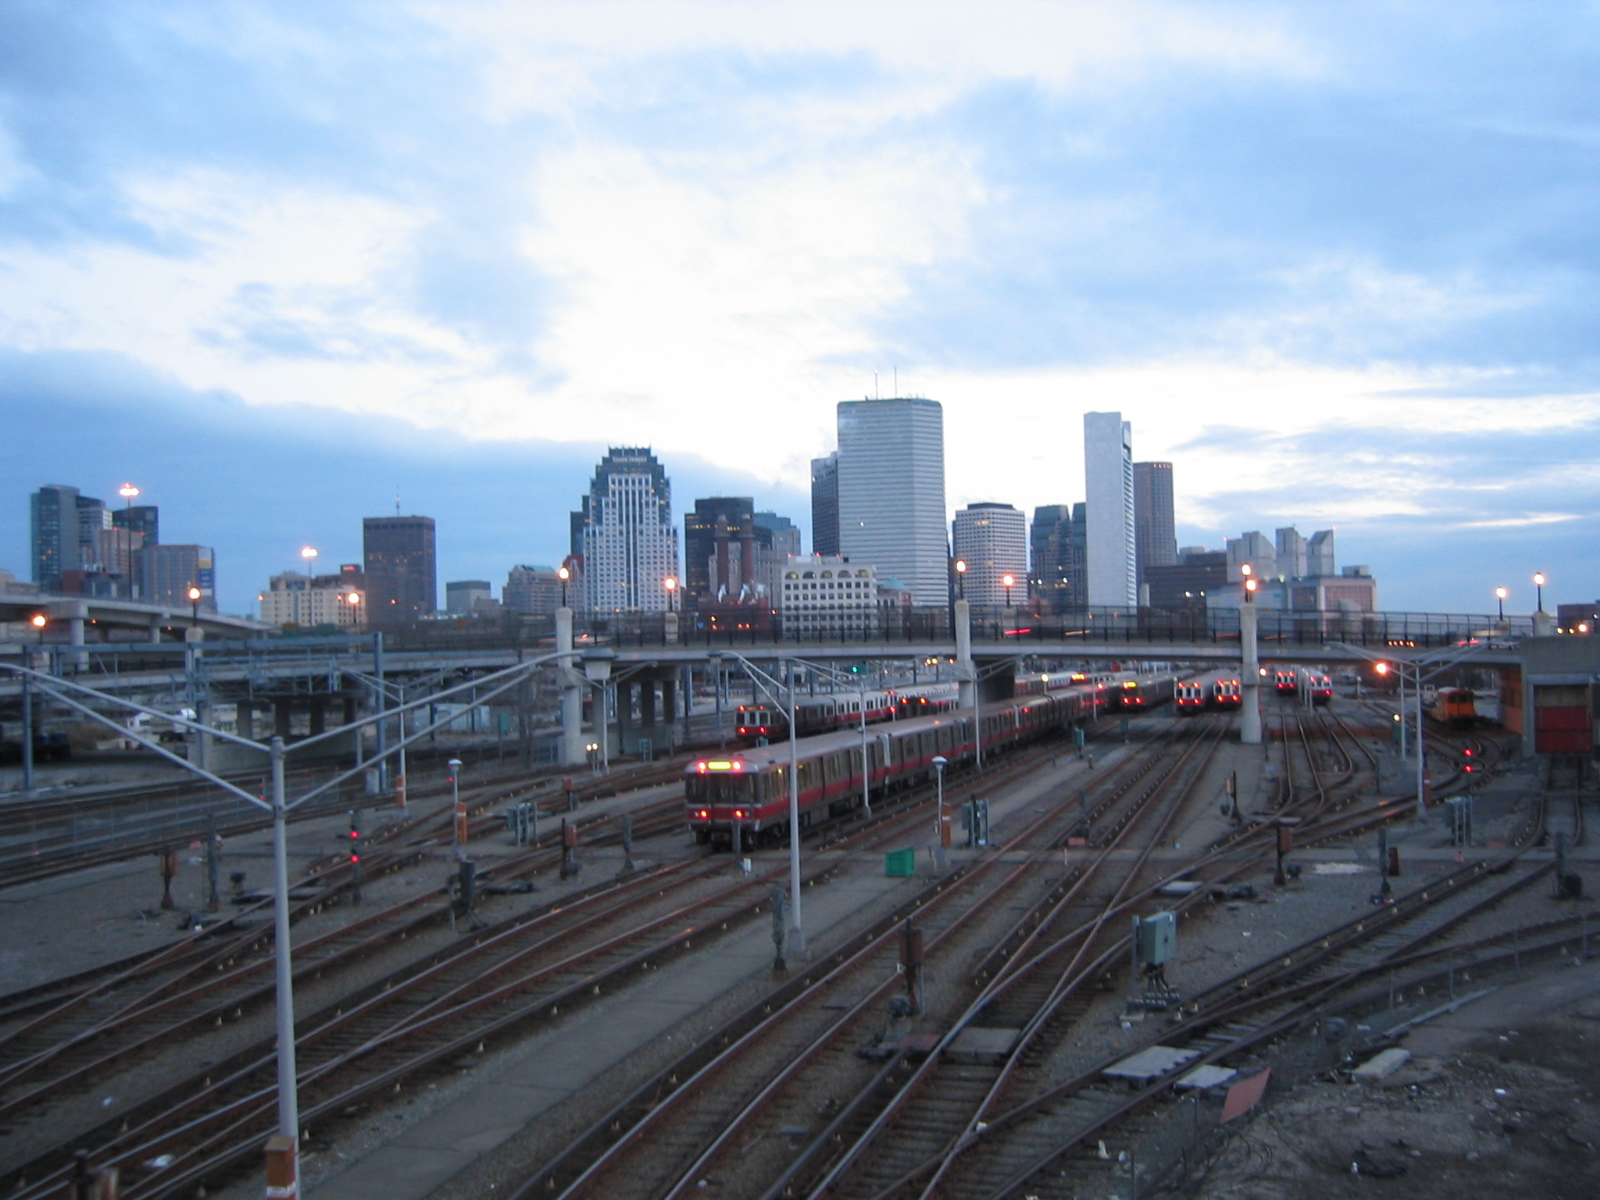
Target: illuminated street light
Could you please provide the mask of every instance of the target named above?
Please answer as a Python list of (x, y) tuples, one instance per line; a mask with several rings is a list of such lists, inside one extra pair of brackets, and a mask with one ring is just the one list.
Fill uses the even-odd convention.
[(1015, 583), (1015, 578), (1011, 573), (1002, 574), (1001, 581), (1006, 593), (1006, 607), (1011, 608), (1011, 590)]
[(958, 558), (955, 562), (954, 567), (957, 574), (957, 591), (958, 599), (964, 599), (964, 576), (968, 568), (967, 562), (963, 559)]
[(191, 604), (191, 611), (192, 615), (191, 626), (197, 626), (198, 620), (198, 607), (203, 593), (198, 586), (191, 585), (187, 591), (187, 596)]
[(125, 553), (123, 561), (126, 565), (128, 594), (130, 600), (135, 598), (132, 580), (132, 553), (131, 500), (141, 494), (137, 486), (125, 482), (117, 492), (125, 501), (125, 514), (123, 538)]
[(1537, 605), (1537, 610), (1540, 614), (1544, 612), (1542, 602), (1542, 588), (1548, 580), (1543, 572), (1536, 572), (1533, 577), (1533, 581), (1536, 585)]
[(1508, 595), (1508, 589), (1503, 586), (1498, 586), (1495, 590), (1498, 606), (1498, 620), (1503, 623), (1504, 621), (1504, 602)]
[(557, 572), (558, 577), (561, 582), (562, 596), (562, 601), (561, 606), (564, 608), (568, 607), (567, 596), (567, 585), (572, 573), (568, 566), (562, 565)]
[(664, 581), (664, 587), (667, 591), (669, 603), (669, 611), (675, 611), (675, 597), (679, 581), (675, 576), (668, 576)]

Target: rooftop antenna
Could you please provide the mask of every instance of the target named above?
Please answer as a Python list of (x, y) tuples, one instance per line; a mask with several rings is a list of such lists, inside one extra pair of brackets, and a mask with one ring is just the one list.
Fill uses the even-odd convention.
[(874, 400), (880, 399), (878, 382), (879, 376), (879, 372), (875, 368), (874, 373)]

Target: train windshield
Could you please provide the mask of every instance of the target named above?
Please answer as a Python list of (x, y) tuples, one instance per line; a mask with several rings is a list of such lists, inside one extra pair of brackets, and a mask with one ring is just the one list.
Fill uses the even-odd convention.
[(701, 802), (717, 803), (736, 802), (746, 799), (749, 794), (749, 788), (746, 782), (747, 776), (731, 774), (711, 774), (692, 777), (695, 786), (693, 790)]

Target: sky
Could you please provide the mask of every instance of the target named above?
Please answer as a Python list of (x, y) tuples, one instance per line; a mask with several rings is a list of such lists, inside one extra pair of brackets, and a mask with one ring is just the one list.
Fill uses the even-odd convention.
[(672, 477), (676, 513), (708, 494), (746, 494), (808, 526), (808, 460), (831, 449), (836, 402), (899, 390), (944, 404), (948, 506), (998, 499), (1024, 508), (1083, 499), (1082, 412), (1119, 410), (1133, 423), (1135, 458), (1173, 461), (1180, 544), (1216, 545), (1246, 529), (1337, 527), (1340, 563), (1371, 566), (1385, 610), (1491, 611), (1497, 584), (1529, 611), (1534, 570), (1549, 574), (1548, 600), (1600, 598), (1600, 8), (1593, 4), (827, 3), (272, 3), (7, 0), (0, 8), (0, 525), (0, 568), (28, 574), (27, 494), (55, 481), (110, 499), (129, 480), (162, 509), (162, 539), (215, 545), (223, 610), (248, 613), (258, 591), (308, 543), (329, 563), (360, 560), (360, 518), (404, 509), (438, 519), (440, 579), (502, 579), (513, 563), (556, 563), (567, 549), (567, 520), (606, 445), (651, 445)]

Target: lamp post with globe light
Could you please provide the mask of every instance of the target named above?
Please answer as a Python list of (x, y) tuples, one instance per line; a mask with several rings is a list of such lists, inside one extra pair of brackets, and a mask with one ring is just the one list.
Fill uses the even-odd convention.
[(1498, 622), (1503, 625), (1505, 620), (1504, 613), (1504, 602), (1508, 595), (1508, 589), (1502, 585), (1495, 588), (1495, 595), (1497, 599), (1498, 609)]
[(140, 495), (140, 489), (134, 485), (125, 482), (117, 492), (125, 500), (123, 537), (125, 554), (123, 561), (126, 565), (128, 594), (129, 599), (135, 599), (133, 583), (132, 554), (131, 500)]
[(1011, 606), (1011, 591), (1015, 584), (1015, 576), (1009, 573), (1001, 575), (1000, 582), (1005, 591), (1006, 598), (1005, 603), (1008, 610)]
[(1546, 575), (1542, 572), (1536, 572), (1533, 576), (1533, 581), (1536, 586), (1536, 611), (1540, 613), (1544, 612), (1542, 600), (1542, 591), (1543, 587), (1547, 581)]
[(676, 595), (679, 584), (677, 577), (668, 575), (663, 582), (668, 598), (668, 612), (676, 612)]
[(572, 571), (564, 565), (558, 568), (557, 574), (561, 585), (561, 607), (565, 608), (568, 607), (567, 591), (567, 584), (571, 577)]

